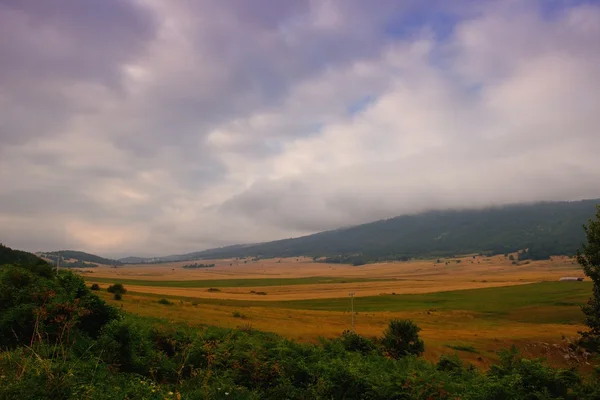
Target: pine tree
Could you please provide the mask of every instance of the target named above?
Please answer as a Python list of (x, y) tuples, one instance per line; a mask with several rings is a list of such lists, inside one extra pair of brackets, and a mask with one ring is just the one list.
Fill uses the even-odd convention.
[(585, 273), (593, 282), (593, 287), (592, 296), (587, 303), (581, 308), (585, 314), (585, 323), (590, 329), (586, 332), (580, 332), (582, 336), (582, 344), (591, 350), (600, 352), (600, 206), (596, 206), (596, 219), (590, 219), (588, 225), (584, 227), (586, 235), (587, 241), (577, 253), (577, 262), (582, 266)]

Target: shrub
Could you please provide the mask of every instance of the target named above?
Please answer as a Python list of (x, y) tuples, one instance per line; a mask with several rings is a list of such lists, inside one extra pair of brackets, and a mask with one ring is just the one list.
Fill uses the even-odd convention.
[(246, 316), (238, 311), (237, 310), (233, 312), (232, 315), (235, 318), (246, 319)]
[(251, 323), (247, 322), (247, 323), (240, 325), (236, 327), (239, 331), (248, 333), (253, 331), (253, 328)]
[(90, 288), (91, 290), (96, 291), (100, 290), (100, 288), (99, 284), (95, 283), (90, 286)]
[(168, 305), (172, 305), (173, 303), (167, 299), (163, 298), (159, 300), (158, 301), (159, 304)]
[(442, 354), (436, 366), (437, 370), (448, 372), (455, 374), (461, 374), (464, 370), (464, 365), (456, 354), (450, 355)]
[(147, 324), (143, 324), (129, 319), (114, 321), (105, 326), (98, 341), (101, 359), (115, 369), (125, 372), (133, 372), (143, 374), (149, 372), (151, 368), (155, 365), (158, 358), (158, 354), (154, 348), (150, 339), (150, 328)]
[(354, 332), (346, 330), (342, 334), (340, 339), (343, 346), (346, 351), (354, 351), (359, 352), (363, 354), (367, 354), (373, 351), (377, 348), (376, 344), (372, 341)]
[(70, 272), (61, 272), (59, 276), (53, 275), (48, 276), (43, 268), (33, 269), (11, 266), (0, 271), (0, 347), (12, 347), (22, 344), (29, 344), (33, 341), (41, 340), (42, 336), (51, 342), (69, 343), (76, 333), (80, 332), (95, 337), (104, 325), (118, 316), (118, 311), (104, 302), (91, 292), (80, 277)]
[(122, 300), (122, 293), (120, 292), (115, 292), (114, 295), (114, 299), (116, 300), (120, 300), (118, 301)]
[(221, 290), (217, 288), (211, 288), (207, 289), (207, 292), (220, 292)]
[(110, 293), (117, 293), (124, 294), (128, 291), (127, 290), (122, 284), (115, 284), (108, 287), (107, 290)]
[[(581, 382), (580, 378), (574, 370), (552, 369), (541, 360), (531, 360), (521, 357), (513, 345), (510, 350), (504, 350), (500, 352), (500, 363), (492, 366), (488, 373), (489, 378), (500, 383), (500, 387), (489, 386), (491, 391), (485, 398), (500, 398), (511, 389), (510, 398), (544, 398), (551, 399), (558, 398), (580, 398), (576, 395), (571, 395), (572, 388), (579, 386)], [(516, 386), (515, 382), (520, 382)]]
[(384, 332), (381, 342), (383, 346), (390, 356), (394, 358), (400, 358), (407, 355), (421, 355), (424, 351), (424, 343), (419, 337), (418, 333), (421, 329), (412, 320), (401, 320), (395, 319), (390, 321), (388, 326)]

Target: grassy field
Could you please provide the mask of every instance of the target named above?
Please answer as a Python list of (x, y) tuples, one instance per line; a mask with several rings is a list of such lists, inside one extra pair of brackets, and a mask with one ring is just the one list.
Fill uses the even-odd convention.
[(124, 285), (163, 287), (188, 288), (221, 288), (225, 287), (240, 288), (259, 287), (282, 286), (308, 285), (319, 284), (332, 284), (381, 281), (383, 278), (376, 279), (348, 277), (350, 278), (334, 277), (313, 277), (291, 278), (231, 279), (193, 280), (165, 280), (163, 281), (151, 280), (111, 278), (94, 277), (87, 279), (96, 283), (120, 283)]
[[(528, 357), (544, 357), (557, 366), (574, 365), (574, 361), (565, 359), (569, 341), (577, 337), (577, 332), (585, 328), (580, 307), (591, 294), (591, 282), (557, 282), (561, 276), (578, 276), (582, 273), (572, 259), (561, 257), (517, 265), (505, 256), (485, 257), (478, 256), (444, 260), (419, 260), (408, 262), (370, 264), (359, 267), (318, 263), (305, 259), (263, 260), (245, 263), (240, 260), (215, 260), (216, 267), (204, 270), (184, 270), (180, 264), (153, 266), (129, 266), (122, 268), (102, 268), (83, 274), (87, 282), (100, 283), (102, 297), (128, 311), (142, 316), (195, 325), (213, 325), (233, 328), (241, 326), (272, 332), (301, 341), (316, 342), (321, 337), (336, 337), (351, 326), (349, 292), (354, 292), (355, 328), (358, 333), (371, 337), (380, 336), (389, 320), (395, 318), (410, 318), (423, 329), (421, 333), (426, 345), (425, 357), (435, 361), (441, 354), (458, 352), (464, 359), (484, 367), (497, 360), (497, 351), (515, 344)], [(122, 283), (129, 289), (122, 301), (116, 301), (104, 289), (111, 283)]]
[[(425, 357), (435, 361), (441, 354), (459, 352), (462, 358), (484, 367), (497, 360), (496, 351), (514, 344), (528, 357), (547, 357), (554, 365), (574, 365), (563, 358), (569, 339), (575, 338), (578, 331), (584, 328), (580, 306), (589, 296), (592, 284), (572, 282), (560, 283), (548, 282), (518, 286), (421, 294), (355, 298), (355, 327), (357, 332), (368, 337), (379, 336), (391, 318), (410, 318), (423, 328), (422, 335), (427, 345)], [(128, 311), (140, 315), (196, 325), (214, 325), (227, 327), (250, 326), (256, 329), (273, 332), (301, 341), (316, 342), (319, 337), (334, 337), (350, 327), (350, 298), (274, 302), (184, 298), (144, 293), (127, 293), (122, 301), (116, 301), (103, 290), (100, 296)], [(173, 304), (165, 305), (157, 302), (165, 297)]]

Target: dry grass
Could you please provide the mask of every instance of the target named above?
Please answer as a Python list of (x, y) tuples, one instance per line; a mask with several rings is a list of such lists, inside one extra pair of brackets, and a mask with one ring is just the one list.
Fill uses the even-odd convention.
[[(200, 270), (186, 270), (181, 267), (187, 263), (179, 263), (152, 265), (139, 265), (116, 268), (99, 267), (91, 273), (85, 274), (87, 281), (96, 282), (93, 278), (128, 279), (142, 279), (146, 281), (167, 281), (242, 279), (268, 279), (322, 277), (334, 277), (380, 279), (379, 281), (326, 284), (304, 284), (273, 286), (237, 287), (232, 283), (231, 287), (221, 287), (220, 292), (209, 292), (204, 288), (158, 287), (127, 283), (131, 291), (189, 297), (271, 301), (342, 297), (353, 291), (359, 296), (370, 296), (388, 293), (421, 293), (514, 285), (543, 281), (555, 281), (562, 276), (580, 273), (579, 267), (566, 258), (556, 258), (552, 260), (534, 262), (524, 265), (512, 265), (511, 261), (503, 256), (479, 257), (463, 257), (459, 263), (452, 259), (437, 263), (433, 260), (424, 260), (370, 264), (358, 267), (346, 265), (331, 265), (314, 262), (310, 259), (275, 259), (244, 262), (240, 260), (209, 260), (204, 262), (215, 263), (217, 267)], [(255, 296), (249, 291), (266, 292), (268, 296)]]
[[(307, 309), (312, 307), (286, 307), (274, 302), (298, 300), (322, 302), (326, 299), (347, 297), (349, 292), (356, 292), (356, 296), (376, 296), (383, 294), (431, 293), (445, 291), (517, 285), (545, 281), (556, 281), (562, 276), (581, 275), (580, 267), (564, 256), (515, 266), (505, 256), (485, 257), (476, 256), (458, 259), (424, 260), (370, 264), (358, 267), (317, 263), (308, 258), (259, 260), (203, 260), (199, 262), (217, 264), (213, 269), (187, 270), (181, 267), (189, 262), (154, 265), (134, 265), (117, 268), (101, 267), (83, 275), (91, 283), (95, 277), (150, 281), (220, 280), (299, 278), (316, 277), (331, 277), (380, 279), (376, 281), (311, 284), (308, 279), (300, 283), (275, 286), (238, 287), (221, 285), (218, 291), (209, 291), (205, 288), (189, 288), (170, 286), (164, 287), (143, 285), (125, 284), (129, 291), (122, 301), (116, 303), (105, 293), (101, 293), (108, 301), (136, 314), (176, 321), (236, 328), (242, 321), (232, 315), (243, 306), (244, 321), (256, 329), (273, 332), (301, 341), (316, 342), (319, 337), (336, 337), (349, 328), (350, 313), (342, 311), (322, 311)], [(426, 344), (426, 358), (436, 360), (440, 354), (456, 352), (448, 345), (473, 347), (476, 352), (459, 352), (462, 358), (484, 367), (497, 360), (496, 352), (515, 343), (527, 357), (546, 356), (553, 364), (563, 366), (568, 364), (554, 345), (563, 346), (562, 337), (576, 337), (578, 331), (584, 328), (579, 317), (577, 305), (535, 304), (508, 309), (498, 317), (466, 308), (430, 310), (425, 307), (400, 311), (381, 311), (376, 305), (366, 312), (360, 310), (355, 317), (357, 333), (367, 336), (379, 336), (391, 318), (410, 318), (423, 328), (422, 335)], [(166, 307), (156, 301), (164, 296), (175, 303)], [(268, 293), (260, 297), (250, 291)], [(571, 320), (560, 321), (563, 314)]]
[[(258, 286), (250, 288), (222, 288), (217, 292), (210, 291), (205, 288), (184, 288), (126, 285), (129, 290), (140, 293), (160, 294), (170, 296), (237, 300), (276, 301), (337, 298), (347, 296), (349, 292), (355, 292), (357, 297), (374, 296), (393, 293), (400, 294), (413, 294), (472, 289), (524, 284), (528, 282), (512, 281), (484, 282), (479, 281), (469, 282), (439, 281), (434, 284), (430, 281), (386, 281), (382, 282), (363, 282), (340, 284), (299, 285), (281, 286)], [(268, 294), (260, 296), (253, 292), (262, 292)], [(100, 286), (108, 287), (108, 283)]]
[[(476, 312), (461, 310), (435, 311), (418, 310), (398, 312), (358, 312), (355, 316), (356, 331), (360, 334), (369, 337), (379, 336), (391, 318), (408, 318), (413, 320), (423, 329), (421, 334), (426, 344), (425, 358), (436, 361), (441, 354), (454, 353), (446, 345), (454, 343), (461, 343), (473, 347), (478, 353), (460, 352), (460, 357), (484, 368), (497, 360), (497, 351), (516, 343), (525, 355), (531, 357), (545, 356), (550, 358), (553, 364), (564, 366), (568, 364), (558, 353), (553, 354), (545, 344), (560, 344), (563, 337), (574, 338), (583, 327), (581, 324), (535, 323), (521, 322), (508, 319), (489, 320)], [(274, 332), (288, 338), (306, 342), (317, 342), (319, 337), (331, 338), (339, 336), (344, 330), (349, 328), (351, 316), (349, 312), (305, 310), (253, 306), (243, 308), (244, 322), (259, 330)], [(240, 320), (232, 315), (241, 308), (233, 305), (198, 304), (188, 301), (173, 300), (174, 306), (165, 306), (158, 303), (156, 298), (138, 294), (126, 295), (123, 301), (115, 302), (108, 295), (102, 294), (108, 301), (122, 307), (126, 311), (149, 317), (157, 317), (171, 321), (186, 322), (193, 325), (213, 325), (234, 328), (240, 325)]]

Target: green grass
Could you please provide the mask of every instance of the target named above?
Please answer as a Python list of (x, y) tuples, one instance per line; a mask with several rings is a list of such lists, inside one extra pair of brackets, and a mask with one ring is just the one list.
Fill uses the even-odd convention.
[(326, 284), (332, 284), (381, 281), (390, 279), (354, 278), (320, 277), (288, 278), (272, 278), (250, 279), (231, 279), (209, 280), (191, 280), (169, 281), (148, 280), (126, 279), (91, 277), (84, 277), (88, 282), (109, 283), (113, 284), (118, 283), (125, 285), (163, 287), (194, 288), (243, 287), (278, 286), (295, 285)]
[[(355, 306), (362, 311), (408, 311), (425, 309), (432, 310), (467, 310), (487, 314), (507, 314), (516, 309), (533, 305), (555, 307), (557, 303), (562, 304), (567, 302), (575, 304), (582, 304), (590, 295), (592, 288), (591, 282), (544, 282), (533, 284), (443, 292), (424, 294), (387, 295), (355, 298)], [(316, 310), (343, 311), (349, 309), (349, 302), (346, 297), (336, 299), (317, 299), (282, 302), (287, 308), (295, 308)]]
[[(355, 311), (360, 312), (393, 311), (442, 311), (465, 310), (479, 313), (482, 318), (499, 319), (536, 323), (557, 323), (564, 324), (581, 323), (584, 318), (579, 306), (586, 302), (590, 295), (592, 288), (591, 282), (544, 282), (525, 285), (418, 294), (390, 295), (363, 297), (354, 297)], [(170, 298), (183, 300), (198, 304), (210, 304), (243, 308), (248, 307), (270, 307), (279, 308), (345, 312), (350, 310), (349, 298), (320, 299), (285, 301), (251, 301), (208, 299), (189, 297), (170, 296)], [(135, 293), (136, 295), (158, 298), (165, 296), (157, 294)]]

